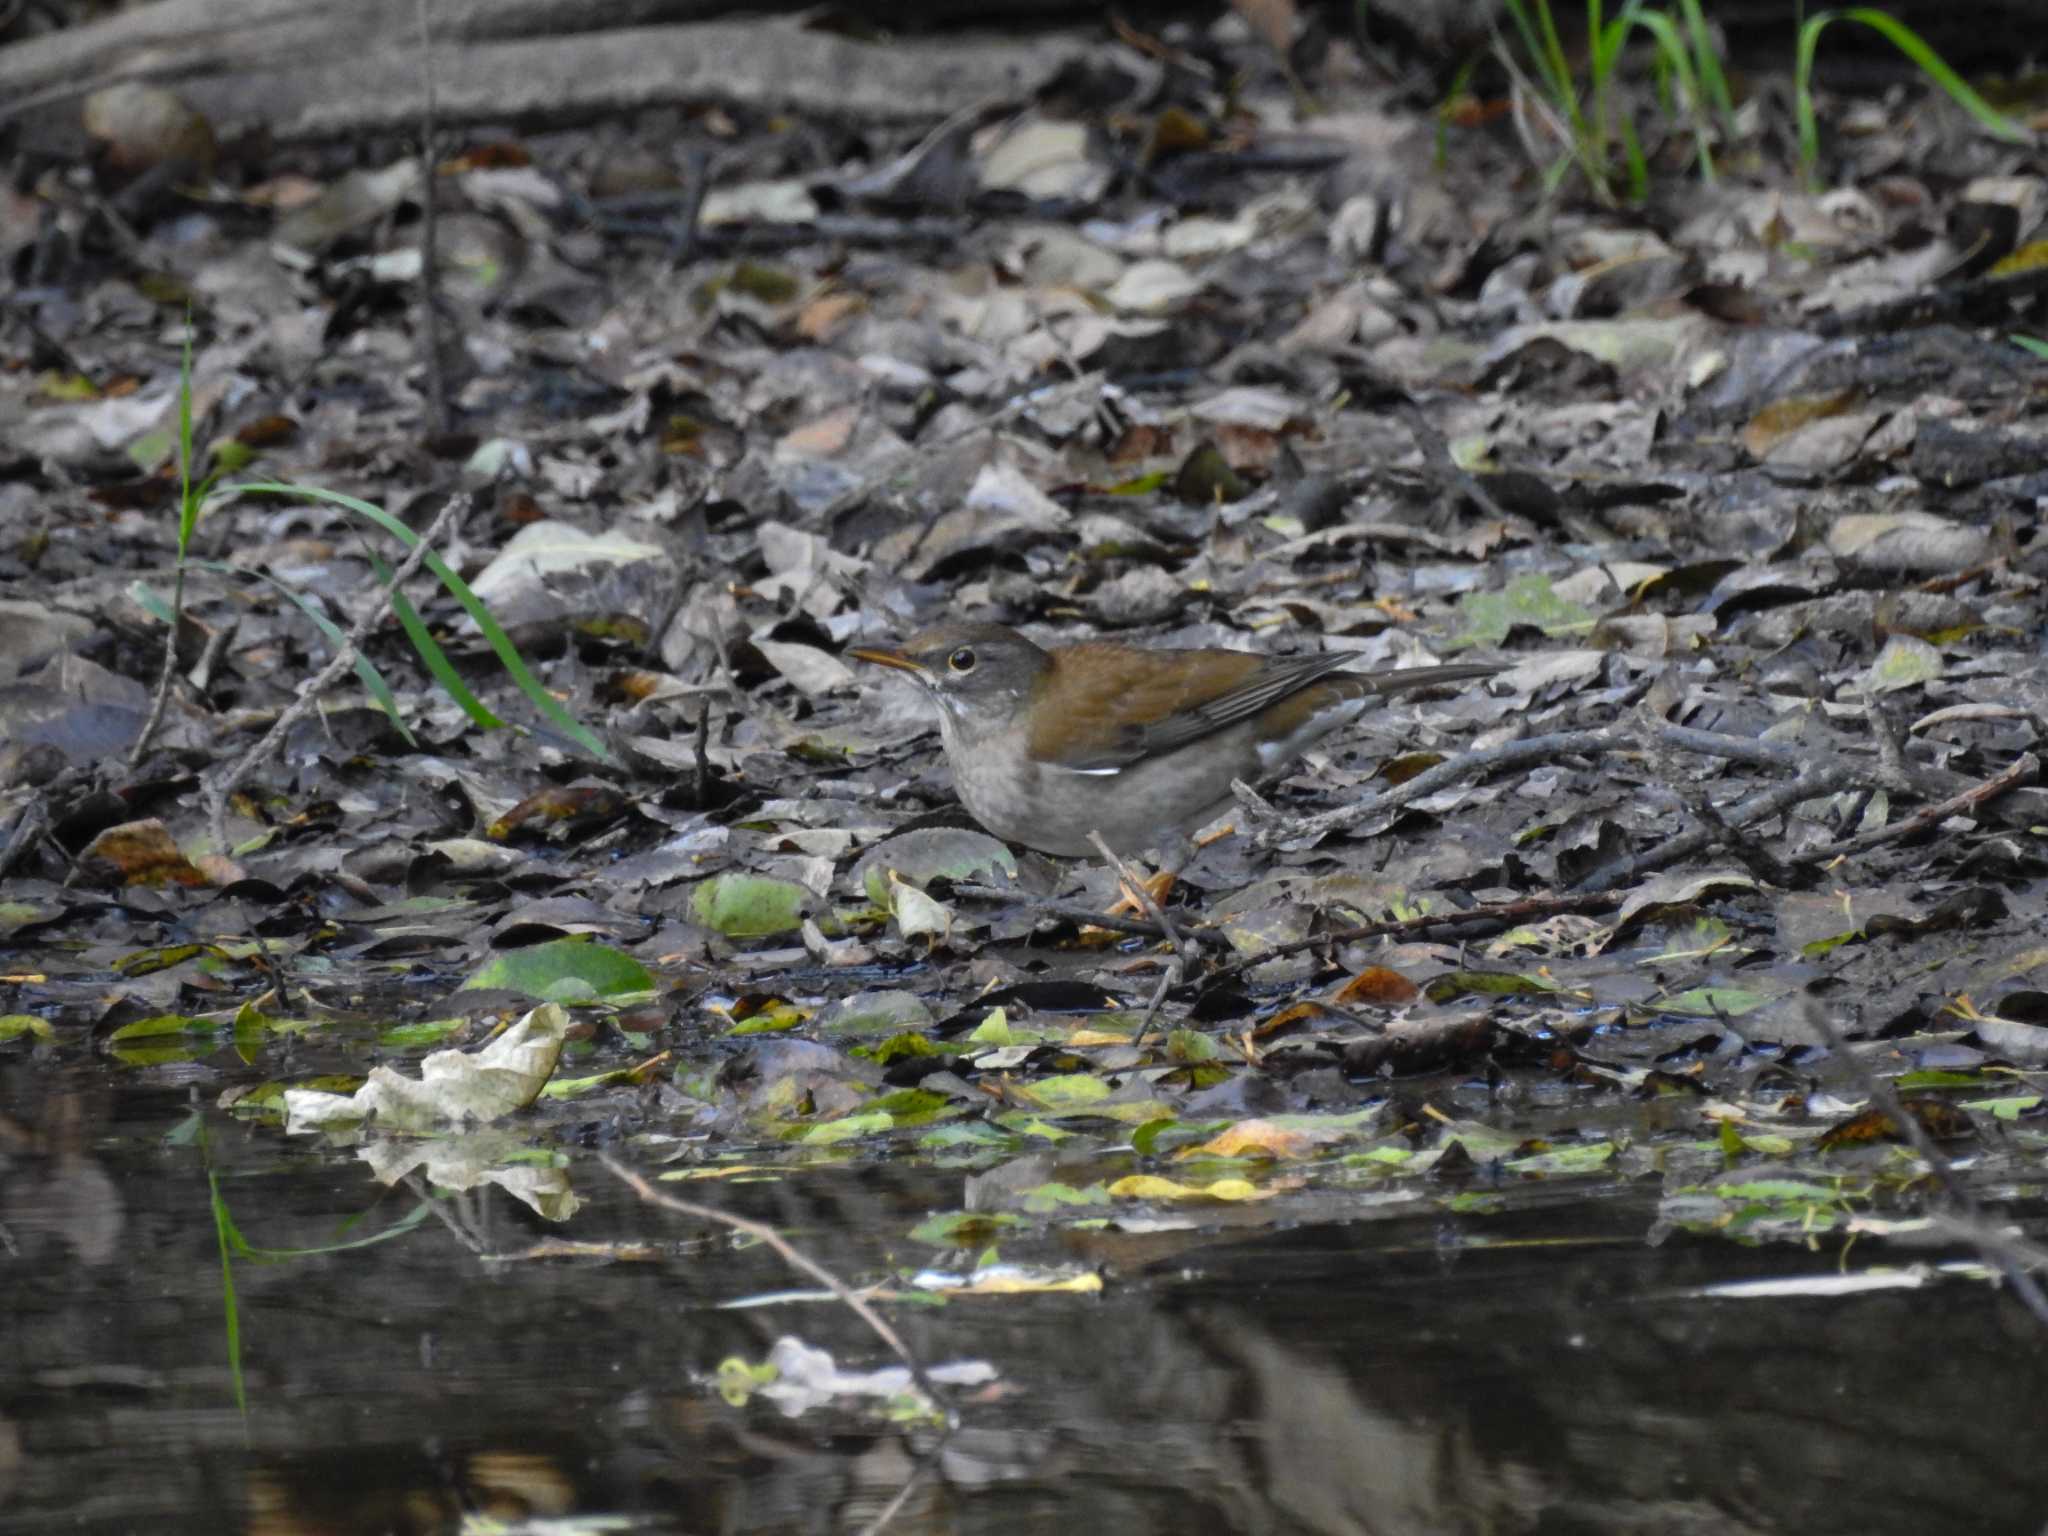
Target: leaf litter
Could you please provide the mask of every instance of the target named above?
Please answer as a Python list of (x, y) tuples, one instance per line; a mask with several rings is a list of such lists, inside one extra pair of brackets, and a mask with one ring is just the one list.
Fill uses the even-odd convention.
[[(572, 133), (536, 138), (518, 176), (451, 161), (439, 175), (489, 277), (450, 286), (459, 431), (427, 440), (404, 296), (419, 164), (349, 170), (311, 149), (243, 172), (306, 178), (288, 213), (147, 219), (134, 253), (84, 246), (60, 282), (16, 297), (40, 328), (0, 386), (10, 590), (3, 636), (7, 942), (37, 959), (2, 1049), (146, 1074), (190, 1067), (243, 1114), (309, 1127), (305, 1081), (358, 1075), (368, 1032), (417, 1050), (548, 999), (497, 1041), (370, 1069), (350, 1112), (410, 1132), (490, 1119), (573, 1169), (572, 1124), (677, 1176), (783, 1177), (887, 1159), (964, 1172), (1002, 1206), (1004, 1247), (1035, 1254), (1076, 1221), (1099, 1240), (1230, 1208), (1235, 1222), (1400, 1202), (1484, 1212), (1536, 1187), (1659, 1187), (1655, 1228), (1800, 1242), (1910, 1216), (1922, 1167), (1887, 1116), (1830, 1144), (1868, 1106), (1867, 1078), (1920, 1078), (1986, 1185), (2039, 1169), (2043, 1022), (2042, 545), (2032, 441), (2014, 427), (2041, 392), (2042, 362), (1982, 324), (1859, 330), (1965, 254), (1934, 213), (1999, 194), (2037, 224), (2044, 198), (2026, 161), (1967, 138), (1922, 145), (1926, 170), (1879, 177), (1874, 145), (1843, 155), (1840, 187), (1701, 185), (1656, 236), (1569, 200), (1530, 229), (1531, 189), (1507, 139), (1461, 138), (1454, 217), (1419, 120), (1393, 133), (1339, 78), (1330, 116), (1301, 118), (1269, 69), (1243, 101), (1212, 83), (1177, 102), (1145, 67), (1111, 132), (1151, 132), (1152, 170), (1129, 181), (1099, 140), (1036, 107), (904, 144), (870, 131), (804, 175), (766, 122), (750, 122), (670, 258), (587, 197), (605, 151)], [(1168, 958), (1145, 922), (1100, 926), (1109, 873), (1000, 844), (965, 821), (916, 699), (841, 659), (938, 616), (996, 618), (1050, 639), (1349, 651), (1366, 668), (1480, 654), (1508, 665), (1487, 687), (1387, 705), (1301, 763), (1190, 869), (1172, 910), (1205, 959), (1142, 1018)], [(228, 845), (210, 847), (191, 787), (282, 708), (331, 643), (272, 590), (195, 580), (184, 598), (173, 708), (134, 765), (172, 544), (164, 513), (184, 311), (150, 289), (173, 273), (196, 332), (190, 389), (204, 442), (271, 479), (347, 490), (417, 522), (458, 491), (478, 498), (442, 552), (608, 757), (577, 743), (502, 684), (473, 618), (422, 585), (424, 620), (508, 730), (481, 730), (387, 633), (370, 644), (412, 741), (348, 693), (328, 698), (231, 806)], [(379, 567), (343, 507), (236, 495), (231, 477), (208, 492), (198, 547), (230, 569), (265, 574), (344, 627), (373, 596)], [(545, 1015), (556, 1062), (488, 1107), (439, 1075), (485, 1073)], [(947, 240), (832, 237), (818, 221), (846, 201), (947, 223)], [(47, 219), (85, 229), (89, 205), (53, 186), (29, 194)], [(1173, 149), (1192, 111), (1231, 149)], [(970, 1221), (932, 1246), (979, 1253), (995, 1235)], [(1257, 155), (1305, 145), (1304, 169), (1265, 172)], [(715, 242), (787, 231), (744, 256)], [(569, 1220), (567, 1181), (535, 1209)]]

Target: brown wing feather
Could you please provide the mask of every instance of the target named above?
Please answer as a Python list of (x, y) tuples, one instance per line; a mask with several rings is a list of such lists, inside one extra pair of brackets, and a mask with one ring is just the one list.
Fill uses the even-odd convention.
[(1029, 752), (1034, 760), (1079, 770), (1119, 768), (1146, 755), (1184, 745), (1242, 720), (1346, 667), (1354, 658), (1340, 652), (1277, 658), (1230, 650), (1136, 651), (1115, 645), (1083, 644), (1052, 652), (1051, 665), (1040, 678), (1034, 704), (1050, 694), (1057, 707), (1035, 709)]

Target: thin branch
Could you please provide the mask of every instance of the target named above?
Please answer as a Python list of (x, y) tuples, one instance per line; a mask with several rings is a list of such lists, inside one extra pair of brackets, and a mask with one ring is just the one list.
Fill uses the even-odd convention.
[(1731, 829), (1742, 829), (1787, 812), (1803, 802), (1837, 792), (1857, 782), (1855, 771), (1844, 765), (1824, 765), (1790, 783), (1759, 794), (1728, 809), (1717, 826), (1702, 825), (1605, 870), (1592, 872), (1574, 888), (1588, 894), (1615, 892), (1649, 873), (1654, 873), (1720, 845)]
[(1458, 464), (1452, 455), (1445, 434), (1411, 401), (1406, 401), (1402, 414), (1422, 455), (1425, 476), (1435, 482), (1435, 487), (1446, 504), (1446, 516), (1454, 507), (1449, 494), (1454, 491), (1462, 494), (1476, 505), (1482, 513), (1500, 522), (1514, 524), (1520, 522), (1501, 507), (1475, 475)]
[[(1905, 1108), (1891, 1084), (1850, 1049), (1823, 1005), (1809, 998), (1802, 1012), (1805, 1020), (1821, 1038), (1830, 1052), (1847, 1066), (1867, 1094), (1929, 1168), (1959, 1216), (1953, 1218), (1962, 1235), (2003, 1274), (2036, 1320), (2048, 1327), (2048, 1300), (2032, 1273), (2005, 1242), (1991, 1242), (1979, 1231), (1990, 1227), (1976, 1201), (1917, 1118)], [(2039, 1250), (2033, 1251), (2034, 1262), (2040, 1262)]]
[(1183, 938), (1149, 888), (1111, 847), (1099, 831), (1090, 831), (1089, 841), (1114, 871), (1126, 897), (1137, 902), (1160, 929), (1173, 950), (1173, 956), (1148, 1004), (1133, 1041), (1134, 1045), (1142, 1043), (1148, 1035), (1152, 1022), (1169, 991), (1174, 989), (1199, 957), (1197, 949)]
[[(1804, 788), (1789, 804), (1888, 777), (1879, 765), (1862, 766), (1845, 759), (1815, 763), (1812, 750), (1686, 727), (1659, 720), (1645, 720), (1633, 728), (1617, 726), (1528, 737), (1491, 748), (1454, 755), (1398, 786), (1364, 797), (1348, 805), (1288, 824), (1262, 826), (1254, 836), (1255, 847), (1297, 850), (1311, 847), (1324, 837), (1441, 790), (1482, 775), (1574, 755), (1641, 753), (1655, 744), (1766, 768), (1803, 771)], [(1738, 807), (1731, 823), (1741, 827), (1769, 812)], [(1717, 835), (1709, 829), (1699, 847), (1709, 846)], [(1925, 776), (1909, 769), (1908, 777), (1916, 783)], [(1760, 799), (1755, 806), (1776, 803)]]
[(227, 855), (226, 810), (232, 792), (254, 768), (277, 752), (292, 729), (315, 707), (324, 693), (357, 661), (363, 639), (388, 615), (396, 595), (470, 504), (467, 493), (452, 495), (427, 530), (417, 539), (376, 602), (359, 618), (329, 661), (282, 712), (264, 737), (206, 786), (209, 831), (217, 853)]
[(1943, 801), (1924, 808), (1894, 824), (1793, 855), (1795, 863), (1824, 863), (1853, 855), (1930, 830), (1948, 817), (1968, 813), (2039, 776), (2040, 760), (2033, 754), (2027, 752), (1998, 774)]
[[(952, 885), (953, 894), (967, 898), (1029, 908), (1046, 916), (1153, 940), (1167, 940), (1168, 934), (1152, 921), (1098, 910), (1082, 904), (1038, 896), (1023, 890), (962, 881)], [(1221, 935), (1205, 929), (1192, 929), (1185, 937), (1220, 948), (1228, 948), (1228, 941)]]
[(929, 1375), (919, 1359), (893, 1327), (867, 1301), (826, 1268), (797, 1249), (770, 1226), (708, 1206), (670, 1196), (654, 1188), (646, 1179), (606, 1155), (599, 1155), (605, 1169), (629, 1187), (642, 1201), (695, 1219), (722, 1225), (751, 1237), (770, 1248), (784, 1263), (826, 1287), (844, 1304), (904, 1363), (922, 1392), (945, 1416), (948, 1432), (957, 1427), (959, 1418), (947, 1395)]
[(174, 584), (171, 609), (163, 655), (147, 715), (128, 756), (128, 764), (131, 769), (140, 763), (162, 722), (176, 675), (177, 641), (183, 618), (183, 606), (186, 577), (186, 563), (181, 552), (174, 565)]
[(1496, 770), (1549, 762), (1561, 756), (1641, 750), (1639, 742), (1608, 727), (1525, 738), (1492, 748), (1455, 755), (1395, 787), (1366, 796), (1350, 805), (1288, 823), (1261, 827), (1253, 833), (1253, 847), (1263, 850), (1278, 847), (1291, 851), (1310, 848), (1331, 832), (1342, 830), (1437, 791)]
[(420, 295), (430, 429), (437, 434), (447, 433), (449, 421), (446, 385), (442, 363), (437, 260), (435, 129), (436, 99), (433, 42), (430, 20), (430, 0), (415, 0), (420, 41), (423, 96), (420, 133), (422, 166), (420, 248)]
[(1552, 893), (1506, 902), (1356, 925), (1278, 944), (1216, 970), (1205, 979), (1211, 984), (1227, 980), (1273, 960), (1322, 947), (1385, 937), (1398, 937), (1405, 941), (1447, 940), (1461, 942), (1470, 936), (1460, 930), (1471, 927), (1500, 927), (1578, 913), (1596, 912), (1620, 905), (1621, 896), (1614, 892)]
[(712, 175), (712, 158), (709, 150), (700, 145), (691, 149), (686, 158), (688, 179), (680, 215), (676, 222), (668, 257), (670, 266), (678, 270), (692, 260), (699, 246), (701, 215)]

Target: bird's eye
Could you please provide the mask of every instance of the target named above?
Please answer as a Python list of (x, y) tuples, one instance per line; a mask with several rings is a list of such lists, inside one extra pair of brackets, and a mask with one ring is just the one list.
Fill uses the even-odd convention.
[(973, 671), (977, 664), (977, 656), (973, 649), (968, 647), (962, 647), (953, 651), (948, 658), (948, 666), (952, 672), (963, 675)]

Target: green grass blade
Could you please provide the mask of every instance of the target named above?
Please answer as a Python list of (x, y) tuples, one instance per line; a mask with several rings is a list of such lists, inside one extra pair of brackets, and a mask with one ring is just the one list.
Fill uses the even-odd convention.
[(1604, 167), (1607, 162), (1611, 131), (1612, 74), (1619, 47), (1605, 45), (1603, 19), (1603, 0), (1586, 0), (1589, 84), (1593, 110), (1588, 150)]
[(181, 561), (185, 558), (198, 520), (198, 511), (205, 492), (195, 498), (191, 479), (193, 455), (192, 388), (192, 319), (188, 304), (182, 351), (178, 398), (178, 439), (180, 490), (177, 554)]
[[(434, 639), (416, 610), (402, 592), (394, 591), (392, 595), (393, 611), (426, 668), (446, 694), (455, 701), (473, 723), (485, 730), (502, 729), (505, 724), (470, 689), (444, 651)], [(388, 585), (395, 573), (389, 565), (373, 553), (370, 558), (379, 578)]]
[[(1660, 62), (1678, 78), (1680, 91), (1689, 103), (1694, 116), (1694, 138), (1700, 161), (1702, 178), (1710, 183), (1715, 179), (1704, 104), (1684, 40), (1668, 14), (1660, 11), (1642, 10), (1632, 5), (1615, 23), (1617, 29), (1625, 25), (1641, 28), (1650, 35), (1657, 48)], [(1639, 170), (1640, 150), (1636, 149), (1631, 164), (1631, 177), (1641, 174), (1645, 191), (1648, 177), (1646, 167)]]
[(1640, 204), (1647, 199), (1649, 179), (1647, 161), (1632, 123), (1623, 120), (1619, 135), (1628, 178), (1630, 201)]
[(229, 1369), (238, 1411), (246, 1424), (248, 1412), (245, 1378), (243, 1374), (238, 1299), (234, 1282), (233, 1265), (237, 1247), (244, 1247), (220, 1188), (217, 1173), (209, 1168), (208, 1175), (210, 1197), (221, 1261), (225, 1330)]
[(1550, 77), (1557, 84), (1559, 104), (1566, 108), (1575, 133), (1584, 127), (1568, 61), (1555, 25), (1555, 19), (1547, 0), (1534, 0)]
[(2013, 334), (2008, 338), (2012, 343), (2041, 360), (2048, 361), (2048, 341), (2029, 335)]
[(1818, 130), (1812, 99), (1811, 74), (1819, 36), (1833, 22), (1844, 20), (1860, 23), (1884, 36), (1987, 132), (2004, 142), (2032, 146), (2036, 137), (2022, 125), (1997, 110), (1963, 81), (1912, 29), (1886, 13), (1868, 6), (1821, 12), (1808, 19), (1800, 28), (1795, 57), (1795, 102), (1802, 167), (1810, 185), (1816, 179), (1819, 155)]
[(1808, 18), (1801, 26), (1796, 40), (1794, 81), (1795, 115), (1802, 177), (1810, 188), (1817, 186), (1819, 151), (1818, 128), (1812, 93), (1812, 68), (1819, 35), (1838, 13), (1825, 11)]
[(1441, 175), (1448, 167), (1448, 138), (1454, 106), (1464, 97), (1483, 55), (1483, 50), (1476, 49), (1469, 54), (1452, 79), (1444, 99), (1437, 109), (1435, 131), (1434, 170)]
[[(1516, 26), (1536, 79), (1525, 83), (1535, 90), (1558, 116), (1560, 129), (1567, 141), (1563, 154), (1543, 174), (1545, 198), (1553, 194), (1571, 165), (1578, 164), (1597, 198), (1604, 202), (1613, 200), (1606, 171), (1604, 143), (1596, 153), (1547, 0), (1502, 0)], [(1496, 31), (1495, 44), (1511, 73), (1519, 75), (1518, 67)]]
[[(337, 650), (346, 642), (345, 632), (293, 587), (262, 571), (209, 561), (197, 563), (198, 567), (229, 578), (253, 577), (268, 584), (299, 609)], [(359, 649), (354, 660), (354, 670), (366, 691), (409, 745), (417, 750), (419, 744), (402, 717), (393, 691), (378, 669)]]
[(1863, 23), (1888, 39), (1976, 121), (1987, 132), (2004, 142), (2032, 146), (2035, 136), (2021, 124), (1999, 111), (1972, 89), (1911, 28), (1885, 12), (1868, 7), (1854, 7), (1836, 14), (1845, 19)]
[[(424, 563), (470, 616), (508, 674), (541, 714), (592, 755), (609, 762), (611, 755), (597, 735), (573, 717), (533, 675), (498, 622), (467, 584), (437, 553), (428, 552)], [(389, 532), (409, 549), (419, 537), (398, 518), (365, 500), (319, 487), (260, 482), (237, 484), (223, 489), (230, 494), (275, 494), (325, 502), (351, 510)]]
[(1561, 94), (1568, 89), (1568, 83), (1551, 77), (1550, 62), (1541, 45), (1533, 22), (1521, 0), (1504, 0), (1504, 4), (1519, 33), (1525, 54), (1536, 71), (1544, 91), (1556, 105)]
[(1681, 0), (1680, 7), (1690, 38), (1694, 67), (1710, 106), (1719, 116), (1724, 134), (1732, 141), (1736, 132), (1734, 105), (1724, 71), (1699, 0)]
[(376, 1232), (364, 1237), (304, 1248), (277, 1249), (258, 1247), (247, 1243), (236, 1234), (238, 1256), (257, 1263), (281, 1263), (301, 1258), (327, 1255), (374, 1246), (406, 1234), (419, 1226), (432, 1212), (432, 1202), (423, 1199), (412, 1210)]

